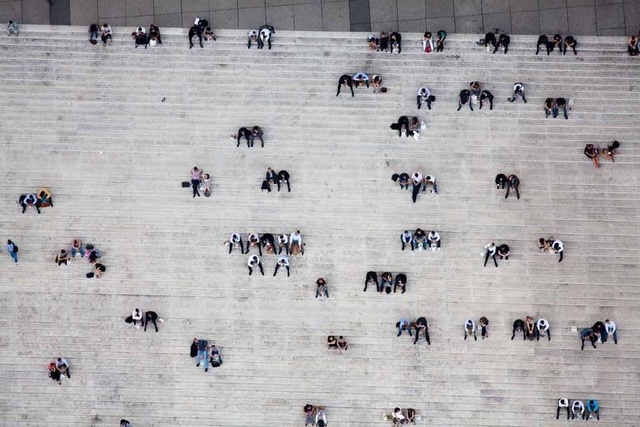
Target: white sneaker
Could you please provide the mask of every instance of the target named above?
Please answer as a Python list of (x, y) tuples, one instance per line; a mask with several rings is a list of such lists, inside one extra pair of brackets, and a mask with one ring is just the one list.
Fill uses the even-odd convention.
[(439, 247), (438, 246), (437, 251), (440, 251), (442, 249)]
[(138, 325), (137, 323), (135, 326), (136, 329), (139, 329), (140, 327), (139, 323)]

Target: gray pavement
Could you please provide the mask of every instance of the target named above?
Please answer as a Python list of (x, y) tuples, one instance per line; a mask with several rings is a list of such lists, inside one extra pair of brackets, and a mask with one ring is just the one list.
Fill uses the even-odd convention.
[(16, 19), (22, 23), (62, 25), (86, 25), (93, 22), (107, 21), (114, 25), (145, 25), (153, 21), (161, 27), (188, 27), (196, 16), (208, 18), (217, 29), (241, 29), (257, 27), (267, 22), (280, 30), (327, 31), (394, 31), (417, 32), (444, 29), (451, 33), (484, 33), (495, 28), (515, 34), (561, 33), (579, 35), (609, 35), (620, 36), (634, 33), (640, 29), (640, 0), (53, 0), (51, 5), (48, 0), (0, 0), (0, 20)]

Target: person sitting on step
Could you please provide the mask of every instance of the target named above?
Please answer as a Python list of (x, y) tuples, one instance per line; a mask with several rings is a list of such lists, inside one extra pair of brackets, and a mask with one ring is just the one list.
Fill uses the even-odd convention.
[(551, 339), (550, 332), (550, 327), (549, 322), (545, 319), (539, 319), (537, 323), (536, 324), (536, 338), (538, 342), (540, 338), (540, 337), (545, 335), (548, 337), (548, 341), (552, 340)]
[(189, 49), (192, 49), (194, 45), (193, 42), (193, 37), (197, 37), (201, 48), (204, 48), (203, 41), (202, 30), (199, 26), (193, 25), (189, 30), (188, 35), (189, 45)]
[(272, 40), (274, 33), (275, 35), (275, 30), (273, 26), (269, 25), (264, 25), (259, 28), (258, 49), (262, 49), (266, 43), (269, 50), (271, 50), (272, 44)]
[(562, 241), (560, 240), (554, 240), (550, 248), (549, 247), (549, 252), (553, 253), (554, 254), (560, 254), (558, 262), (562, 262), (563, 258), (564, 245)]
[(473, 111), (473, 107), (471, 99), (471, 92), (467, 89), (465, 89), (460, 91), (459, 96), (459, 100), (458, 98), (459, 103), (457, 111), (460, 111), (463, 105), (467, 104), (468, 103), (470, 110)]
[(599, 419), (599, 407), (598, 402), (594, 399), (589, 399), (587, 402), (586, 409), (586, 413), (584, 417), (585, 420), (589, 420), (591, 416), (595, 414), (598, 421)]
[(147, 49), (149, 42), (149, 35), (148, 35), (143, 27), (138, 27), (137, 30), (132, 33), (132, 37), (134, 38), (135, 42), (135, 48), (136, 48), (140, 45), (142, 45)]
[(526, 316), (525, 321), (525, 329), (524, 331), (525, 339), (532, 341), (536, 338), (535, 322), (533, 317), (529, 316)]
[(374, 51), (379, 51), (380, 45), (380, 40), (375, 34), (371, 34), (367, 37), (368, 47), (369, 45), (369, 50)]
[(250, 30), (248, 33), (248, 44), (247, 42), (248, 49), (250, 49), (252, 44), (252, 43), (258, 44), (258, 31), (256, 30)]
[(570, 419), (570, 403), (569, 399), (565, 398), (559, 398), (558, 401), (556, 419), (558, 419), (560, 414), (561, 409), (566, 408), (567, 416), (567, 420)]
[(216, 41), (217, 39), (216, 35), (213, 29), (209, 26), (207, 26), (204, 31), (203, 34), (204, 37), (206, 41)]
[(319, 278), (316, 282), (317, 285), (315, 298), (322, 297), (330, 298), (329, 297), (328, 287), (326, 282), (323, 278)]
[(577, 415), (579, 419), (580, 418), (584, 418), (585, 412), (585, 407), (582, 401), (577, 400), (573, 402), (571, 409), (572, 415), (571, 413), (571, 418), (572, 420), (576, 418)]
[(250, 248), (254, 247), (258, 247), (259, 256), (262, 256), (261, 242), (258, 234), (256, 233), (250, 233), (248, 236), (248, 240), (246, 249), (245, 254), (249, 253)]
[(284, 249), (287, 256), (289, 255), (289, 248), (288, 243), (289, 239), (287, 234), (280, 234), (278, 237), (278, 244), (279, 246), (278, 255), (280, 255)]
[(427, 249), (428, 241), (426, 233), (420, 228), (417, 228), (413, 234), (413, 245), (414, 249), (420, 248), (421, 251), (425, 249)]
[(525, 326), (525, 322), (521, 319), (517, 319), (513, 322), (512, 335), (511, 340), (513, 340), (515, 336), (516, 332), (522, 332), (523, 334), (523, 340), (526, 340)]
[(326, 413), (324, 406), (317, 406), (316, 409), (315, 422), (315, 426), (320, 427), (326, 427), (328, 423)]
[(507, 176), (501, 173), (496, 176), (495, 180), (496, 188), (499, 189), (505, 189), (508, 183)]
[(381, 32), (379, 39), (379, 51), (383, 52), (387, 52), (389, 49), (389, 37), (387, 33), (385, 32)]
[(367, 74), (363, 72), (359, 72), (352, 77), (352, 81), (355, 83), (355, 87), (358, 88), (363, 86), (364, 84), (368, 89), (369, 87), (369, 78)]
[(338, 338), (337, 345), (340, 350), (345, 351), (348, 349), (348, 344), (346, 340), (345, 340), (343, 336), (339, 336)]
[(13, 34), (16, 36), (18, 36), (18, 23), (13, 21), (14, 20), (9, 20), (7, 26), (7, 33), (9, 37), (12, 33)]
[(549, 55), (552, 49), (553, 43), (550, 43), (548, 37), (545, 35), (540, 35), (537, 42), (537, 46), (536, 55), (538, 55), (540, 50), (541, 46), (547, 51), (547, 55)]
[(595, 147), (594, 144), (586, 144), (584, 151), (584, 155), (590, 159), (591, 159), (593, 163), (596, 168), (599, 168), (600, 166), (598, 159), (598, 151)]
[(344, 74), (346, 75), (342, 75), (339, 79), (336, 96), (338, 96), (340, 93), (342, 87), (349, 87), (351, 91), (352, 95), (352, 97), (354, 96), (353, 85), (353, 80), (351, 76)]
[(509, 102), (513, 102), (519, 97), (521, 97), (524, 103), (528, 103), (527, 102), (525, 95), (525, 91), (524, 84), (520, 82), (518, 82), (514, 84), (512, 97), (508, 99)]
[(558, 50), (561, 55), (563, 51), (563, 40), (560, 34), (555, 34), (551, 43), (550, 46), (551, 51), (552, 51), (556, 48), (560, 49)]
[(402, 247), (400, 248), (404, 251), (406, 245), (410, 245), (412, 252), (414, 249), (412, 242), (413, 238), (413, 237), (411, 232), (407, 230), (405, 230), (401, 235), (401, 241)]
[(560, 109), (561, 111), (562, 109), (565, 119), (569, 120), (568, 119), (568, 112), (569, 108), (565, 99), (565, 98), (560, 97), (555, 100), (555, 105), (553, 109), (552, 110), (553, 118), (557, 118)]
[(255, 126), (254, 125), (251, 131), (251, 147), (253, 147), (253, 142), (254, 144), (255, 139), (259, 139), (261, 142), (261, 147), (264, 148), (263, 131), (260, 126)]
[(401, 289), (401, 293), (404, 294), (406, 291), (407, 277), (405, 274), (401, 273), (396, 276), (393, 291), (395, 294), (398, 287)]
[(378, 292), (381, 293), (386, 292), (386, 294), (390, 294), (392, 292), (393, 284), (393, 275), (389, 272), (384, 272), (381, 276), (381, 278), (380, 287)]
[(38, 190), (37, 195), (38, 198), (42, 207), (53, 207), (52, 195), (51, 195), (50, 191), (46, 188), (42, 188)]
[(547, 98), (544, 102), (543, 106), (545, 114), (545, 118), (549, 117), (553, 112), (555, 108), (555, 102), (553, 98)]
[(300, 254), (304, 257), (304, 246), (300, 230), (297, 230), (289, 236), (289, 251), (291, 255), (296, 255)]
[(221, 366), (223, 362), (220, 352), (219, 348), (215, 345), (212, 345), (211, 348), (210, 354), (210, 358), (209, 362), (211, 367), (214, 368)]
[(39, 215), (41, 212), (40, 208), (42, 204), (40, 200), (36, 197), (37, 196), (33, 193), (26, 194), (20, 195), (19, 199), (17, 203), (22, 207), (22, 213), (24, 214), (27, 207), (35, 207)]
[(475, 322), (471, 319), (467, 319), (464, 325), (464, 332), (465, 330), (464, 336), (464, 340), (466, 340), (469, 334), (473, 336), (475, 341), (477, 341), (476, 331), (475, 327)]
[(393, 48), (397, 48), (399, 55), (401, 52), (401, 34), (397, 32), (392, 32), (389, 37), (390, 53), (393, 53)]
[(429, 246), (429, 251), (434, 251), (432, 250), (440, 251), (441, 249), (441, 240), (440, 236), (438, 232), (431, 230), (433, 231), (430, 231), (427, 237), (428, 242)]
[(285, 170), (281, 170), (280, 172), (279, 170), (277, 177), (278, 178), (277, 185), (277, 189), (279, 193), (281, 185), (286, 184), (287, 186), (288, 192), (291, 192), (290, 185), (290, 174)]
[(552, 235), (549, 239), (541, 238), (540, 238), (538, 242), (538, 246), (541, 252), (544, 252), (550, 249), (554, 239)]
[(494, 53), (496, 52), (499, 47), (503, 50), (504, 54), (507, 54), (508, 50), (508, 47), (510, 43), (510, 38), (511, 37), (506, 34), (501, 34), (498, 40), (498, 42), (494, 51)]
[(603, 156), (606, 159), (612, 162), (615, 162), (614, 157), (615, 153), (616, 155), (616, 150), (619, 148), (620, 144), (617, 140), (614, 140), (611, 145), (609, 145), (605, 148), (598, 148), (598, 154)]
[(410, 336), (412, 336), (411, 325), (409, 319), (405, 317), (406, 318), (402, 318), (395, 324), (398, 329), (397, 337), (401, 336), (404, 330), (405, 331), (406, 330)]
[(365, 283), (364, 292), (368, 291), (367, 290), (367, 287), (371, 284), (375, 284), (376, 288), (376, 292), (380, 292), (380, 286), (377, 273), (374, 271), (368, 271), (365, 278)]
[(492, 49), (494, 54), (497, 49), (497, 43), (495, 35), (493, 32), (488, 32), (487, 34), (486, 32), (484, 39), (477, 43), (477, 44), (482, 45), (486, 47), (486, 52), (490, 52)]
[(418, 91), (417, 98), (416, 96), (417, 104), (417, 108), (420, 109), (422, 104), (422, 103), (426, 103), (428, 109), (431, 110), (431, 103), (433, 100), (430, 91), (427, 87), (421, 87)]
[(372, 80), (371, 86), (373, 87), (373, 92), (376, 93), (382, 93), (382, 86), (381, 88), (382, 81), (381, 77), (378, 75), (373, 75)]
[(635, 35), (631, 35), (628, 40), (628, 54), (631, 56), (636, 56), (639, 54), (638, 43), (638, 37)]
[(432, 37), (432, 33), (428, 31), (426, 31), (423, 36), (422, 45), (423, 51), (426, 53), (430, 53), (434, 51), (434, 42)]
[(573, 50), (574, 55), (577, 55), (576, 46), (577, 46), (577, 42), (573, 36), (566, 36), (564, 42), (564, 48), (563, 55), (567, 55), (566, 54), (568, 48)]
[(63, 264), (68, 265), (68, 264), (70, 260), (67, 251), (63, 248), (56, 256), (55, 261), (58, 265), (59, 266)]
[(160, 32), (159, 27), (153, 24), (150, 24), (149, 29), (149, 43), (153, 46), (158, 45), (162, 45), (161, 35)]
[(266, 254), (270, 254), (275, 255), (276, 253), (275, 244), (275, 240), (273, 235), (269, 233), (264, 233), (260, 239), (260, 244), (264, 247), (265, 251)]
[(481, 328), (481, 333), (482, 339), (488, 338), (489, 337), (488, 330), (488, 326), (489, 322), (487, 318), (482, 316), (479, 320), (479, 324)]
[(486, 101), (487, 102), (489, 103), (490, 109), (491, 111), (493, 108), (493, 101), (494, 97), (492, 93), (491, 92), (487, 90), (483, 90), (481, 93), (479, 100), (480, 103), (479, 108), (481, 110)]

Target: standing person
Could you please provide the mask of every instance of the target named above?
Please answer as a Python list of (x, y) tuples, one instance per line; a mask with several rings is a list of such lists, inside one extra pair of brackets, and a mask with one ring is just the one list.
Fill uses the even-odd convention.
[(509, 102), (513, 102), (519, 97), (521, 97), (524, 103), (528, 103), (527, 102), (525, 95), (525, 91), (524, 84), (520, 82), (518, 82), (514, 84), (512, 97), (508, 99)]
[(486, 317), (482, 317), (479, 319), (479, 323), (481, 327), (481, 333), (482, 339), (488, 338), (489, 337), (487, 328), (488, 328), (489, 321), (488, 320)]
[(540, 35), (537, 42), (537, 46), (536, 55), (538, 55), (541, 47), (542, 45), (547, 52), (548, 57), (549, 56), (551, 49), (552, 51), (548, 37), (545, 35)]
[(425, 340), (427, 341), (428, 345), (430, 345), (430, 340), (428, 324), (427, 319), (424, 317), (419, 317), (416, 321), (414, 325), (415, 329), (415, 333), (414, 346), (417, 342), (421, 331), (423, 332), (425, 336)]
[(403, 252), (405, 250), (405, 246), (408, 245), (410, 246), (413, 252), (414, 248), (412, 244), (413, 237), (411, 232), (407, 230), (405, 230), (401, 235), (402, 250)]
[(191, 170), (191, 182), (193, 193), (193, 198), (197, 197), (195, 196), (201, 197), (199, 192), (199, 188), (201, 177), (201, 171), (197, 166), (193, 166), (195, 167)]
[(558, 253), (560, 254), (558, 262), (562, 262), (563, 258), (563, 254), (564, 246), (563, 242), (560, 240), (554, 240), (550, 248), (549, 249), (551, 253)]
[(259, 257), (260, 256), (254, 255), (249, 258), (248, 263), (248, 268), (250, 277), (252, 274), (253, 268), (259, 268), (261, 274), (264, 276), (264, 272), (262, 264)]
[(278, 192), (280, 191), (280, 187), (283, 182), (287, 184), (288, 192), (291, 192), (290, 185), (290, 180), (289, 182), (290, 177), (289, 173), (285, 170), (281, 170), (278, 174), (277, 176), (278, 180), (277, 186)]
[(498, 247), (497, 254), (501, 260), (505, 260), (506, 264), (508, 261), (510, 253), (510, 249), (508, 245), (506, 244), (502, 244)]
[(520, 197), (519, 192), (519, 186), (520, 182), (518, 177), (514, 173), (507, 178), (508, 184), (507, 190), (506, 192), (505, 199), (507, 199), (509, 195), (510, 190), (515, 190), (518, 201)]
[(70, 378), (70, 367), (66, 359), (58, 357), (55, 363), (56, 370), (57, 369), (62, 375), (66, 375), (69, 380)]
[(158, 332), (158, 327), (156, 321), (161, 322), (159, 323), (164, 323), (164, 319), (160, 317), (159, 317), (157, 313), (153, 311), (146, 311), (145, 314), (144, 326), (144, 330), (146, 333), (148, 322), (152, 322), (155, 328), (156, 332)]
[(79, 253), (82, 259), (85, 255), (85, 251), (83, 247), (82, 248), (82, 243), (80, 239), (74, 239), (72, 243), (71, 252), (72, 259), (74, 257)]
[(196, 366), (199, 367), (201, 359), (204, 361), (204, 368), (205, 372), (208, 372), (208, 351), (209, 345), (207, 340), (194, 338), (194, 342), (197, 346)]
[(467, 89), (465, 89), (460, 91), (459, 96), (459, 103), (457, 111), (459, 111), (462, 107), (464, 105), (468, 103), (469, 105), (470, 110), (473, 111), (473, 106), (471, 100), (471, 92)]
[(426, 103), (428, 109), (431, 110), (431, 101), (432, 103), (430, 90), (426, 87), (421, 87), (418, 91), (416, 99), (417, 101), (417, 108), (420, 109), (423, 102)]
[(297, 230), (289, 236), (289, 251), (291, 255), (296, 255), (299, 253), (304, 256), (304, 245), (302, 241), (302, 238), (300, 230)]
[(576, 46), (577, 46), (577, 42), (573, 36), (566, 36), (564, 42), (564, 48), (563, 55), (566, 55), (567, 49), (567, 48), (571, 48), (573, 51), (574, 55), (577, 55)]
[[(138, 308), (135, 308), (132, 313), (132, 320), (133, 326), (137, 329), (139, 329), (144, 323), (142, 311)], [(137, 323), (140, 322), (139, 324)]]
[(279, 246), (278, 255), (280, 255), (284, 248), (286, 256), (287, 255), (289, 255), (289, 250), (288, 243), (289, 239), (287, 235), (288, 234), (280, 234), (278, 237), (278, 242)]
[(464, 340), (466, 340), (468, 335), (473, 335), (475, 341), (477, 341), (476, 331), (475, 326), (475, 322), (471, 319), (467, 319), (464, 326), (464, 332), (465, 330), (464, 336)]
[(412, 195), (412, 199), (413, 203), (416, 203), (417, 197), (419, 193), (421, 187), (423, 183), (423, 175), (419, 172), (415, 172), (412, 176), (411, 178), (413, 186)]
[(436, 52), (442, 52), (444, 48), (444, 42), (446, 38), (447, 33), (443, 30), (439, 30), (437, 33), (436, 46)]
[(439, 234), (435, 231), (430, 231), (427, 237), (428, 242), (429, 246), (429, 251), (435, 250), (440, 251), (441, 249), (441, 239)]
[(351, 91), (352, 95), (353, 98), (354, 96), (353, 84), (353, 80), (351, 76), (344, 74), (346, 75), (342, 75), (339, 79), (336, 96), (338, 96), (340, 93), (342, 87), (349, 87)]
[(487, 90), (483, 90), (480, 95), (479, 101), (480, 103), (479, 109), (483, 109), (482, 108), (486, 100), (488, 102), (490, 106), (490, 110), (494, 109), (493, 108), (493, 101), (494, 97), (492, 93), (491, 92)]
[(397, 32), (392, 32), (390, 35), (389, 46), (390, 44), (390, 53), (394, 53), (393, 52), (394, 47), (396, 47), (399, 55), (401, 52), (401, 34)]
[(486, 267), (487, 262), (490, 256), (493, 260), (496, 268), (498, 266), (496, 258), (497, 247), (496, 247), (495, 243), (492, 242), (484, 247), (486, 250), (485, 258), (484, 263), (484, 267)]
[(18, 247), (9, 239), (6, 244), (5, 248), (15, 263), (18, 263)]
[(606, 319), (605, 322), (605, 329), (607, 334), (613, 337), (614, 342), (617, 346), (617, 328), (615, 322), (608, 319)]
[(201, 48), (204, 48), (203, 41), (202, 29), (198, 26), (194, 25), (189, 30), (188, 35), (189, 45), (189, 49), (192, 49), (194, 45), (193, 40), (194, 37), (198, 37), (199, 43)]
[(326, 282), (323, 278), (319, 278), (316, 282), (317, 285), (315, 298), (322, 297), (330, 298), (329, 297), (328, 287)]
[(401, 336), (404, 330), (405, 331), (406, 330), (410, 336), (412, 336), (411, 325), (409, 319), (405, 317), (406, 318), (402, 318), (395, 324), (398, 329), (397, 337)]
[(107, 45), (107, 40), (109, 41), (109, 45), (113, 44), (112, 43), (112, 30), (109, 24), (108, 23), (104, 23), (103, 22), (101, 39), (103, 43), (103, 47)]
[(286, 268), (287, 272), (287, 277), (290, 277), (290, 273), (289, 260), (287, 256), (280, 256), (277, 263), (275, 267), (275, 270), (273, 276), (275, 277), (280, 267), (282, 267)]
[(242, 239), (239, 233), (233, 233), (230, 235), (229, 244), (229, 255), (235, 247), (239, 246), (241, 254), (245, 253), (244, 252), (244, 248), (243, 244)]

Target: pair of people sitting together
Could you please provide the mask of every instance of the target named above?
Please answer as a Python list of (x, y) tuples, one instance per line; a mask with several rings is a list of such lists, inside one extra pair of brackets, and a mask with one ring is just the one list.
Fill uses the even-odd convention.
[(52, 197), (50, 192), (47, 188), (43, 188), (34, 193), (22, 194), (16, 203), (22, 207), (22, 213), (24, 214), (27, 207), (35, 207), (39, 215), (41, 213), (40, 208), (43, 207), (53, 207)]
[(258, 49), (262, 49), (266, 43), (270, 51), (272, 46), (271, 44), (274, 33), (275, 35), (275, 30), (273, 26), (269, 25), (263, 25), (257, 30), (253, 30), (249, 31), (248, 36), (248, 48), (249, 50), (254, 42)]
[(510, 43), (510, 37), (506, 34), (501, 34), (496, 41), (496, 35), (492, 32), (487, 32), (483, 40), (482, 38), (477, 44), (481, 46), (485, 46), (488, 53), (493, 49), (493, 54), (497, 53), (497, 50), (501, 48), (505, 55), (508, 51), (508, 47)]
[(555, 99), (549, 98), (545, 99), (544, 103), (544, 107), (545, 117), (546, 118), (551, 114), (553, 118), (557, 118), (560, 110), (562, 110), (564, 116), (568, 121), (568, 112), (571, 108), (574, 102), (570, 99), (568, 104), (565, 98), (561, 97)]
[[(470, 318), (465, 321), (464, 328), (464, 340), (467, 340), (467, 337), (472, 335), (475, 341), (477, 341), (476, 328), (476, 322)], [(489, 322), (487, 318), (483, 316), (479, 320), (479, 324), (480, 326), (482, 339), (488, 338), (488, 326)]]
[(286, 184), (288, 192), (290, 192), (290, 174), (285, 170), (281, 170), (277, 173), (269, 167), (268, 168), (261, 186), (261, 191), (263, 192), (266, 190), (269, 194), (271, 191), (271, 186), (272, 184), (277, 186), (277, 191), (280, 192), (281, 185), (283, 186)]
[(412, 408), (408, 408), (406, 411), (399, 407), (396, 407), (391, 414), (383, 414), (383, 420), (386, 422), (391, 421), (394, 427), (398, 427), (404, 424), (410, 423), (416, 425), (416, 411)]
[(562, 241), (555, 239), (552, 235), (548, 239), (542, 238), (539, 239), (538, 244), (539, 249), (543, 252), (548, 251), (553, 254), (560, 254), (558, 262), (562, 262), (563, 258), (564, 245)]
[(426, 130), (427, 127), (425, 122), (421, 120), (416, 116), (414, 116), (410, 119), (406, 116), (400, 116), (397, 122), (390, 125), (390, 128), (393, 130), (398, 131), (398, 136), (400, 137), (404, 136), (405, 137), (413, 136), (415, 140), (419, 140), (421, 135), (420, 132)]
[(584, 151), (585, 156), (589, 158), (597, 169), (601, 166), (598, 160), (598, 156), (602, 156), (606, 159), (612, 162), (615, 162), (614, 157), (615, 154), (620, 145), (619, 141), (614, 140), (611, 144), (605, 147), (597, 147), (593, 144), (586, 144)]
[(511, 190), (515, 191), (518, 200), (520, 198), (519, 191), (519, 184), (520, 182), (518, 176), (514, 174), (507, 176), (501, 173), (496, 176), (495, 180), (496, 188), (499, 189), (507, 189), (505, 196), (505, 199), (508, 198)]
[(370, 271), (366, 273), (364, 292), (366, 292), (369, 285), (375, 285), (377, 293), (384, 293), (389, 294), (393, 291), (396, 294), (398, 288), (400, 288), (402, 294), (406, 293), (407, 277), (404, 273), (397, 274), (394, 281), (393, 273), (387, 272), (382, 273), (380, 282), (378, 279), (378, 274), (374, 271)]
[(247, 143), (247, 147), (252, 148), (256, 139), (259, 139), (261, 142), (261, 147), (264, 148), (263, 131), (260, 126), (256, 126), (250, 127), (243, 127), (239, 128), (236, 134), (229, 135), (232, 139), (237, 141), (237, 147), (239, 147), (241, 139), (245, 138)]
[(540, 336), (544, 337), (546, 335), (549, 341), (551, 340), (550, 331), (550, 325), (546, 319), (539, 319), (536, 323), (534, 318), (528, 315), (524, 320), (520, 319), (514, 320), (511, 340), (515, 339), (515, 335), (518, 331), (523, 333), (523, 340), (529, 340), (531, 341), (535, 339), (539, 342)]
[(218, 40), (214, 31), (209, 25), (208, 20), (196, 17), (194, 21), (194, 25), (190, 28), (188, 34), (189, 46), (190, 50), (194, 46), (193, 42), (193, 38), (197, 37), (201, 48), (204, 48), (203, 42), (203, 38), (208, 41), (213, 40)]
[(135, 48), (142, 44), (146, 50), (149, 45), (154, 46), (158, 45), (162, 45), (161, 37), (159, 28), (153, 24), (150, 24), (148, 32), (142, 27), (138, 27), (135, 31), (131, 33), (131, 37), (135, 42)]
[(311, 425), (317, 427), (324, 427), (328, 424), (326, 413), (324, 406), (314, 406), (310, 404), (306, 404), (303, 408), (303, 411), (305, 415), (305, 426)]
[(328, 348), (331, 350), (342, 350), (346, 351), (348, 348), (348, 344), (346, 340), (345, 340), (343, 336), (340, 336), (336, 338), (336, 336), (331, 335), (327, 337)]
[(416, 344), (419, 338), (421, 330), (424, 334), (425, 338), (429, 346), (430, 344), (429, 326), (426, 317), (420, 317), (414, 322), (410, 322), (408, 318), (402, 318), (395, 324), (398, 329), (397, 337), (401, 336), (403, 331), (408, 331), (409, 336), (412, 336), (412, 330), (415, 330), (415, 334), (414, 345)]

